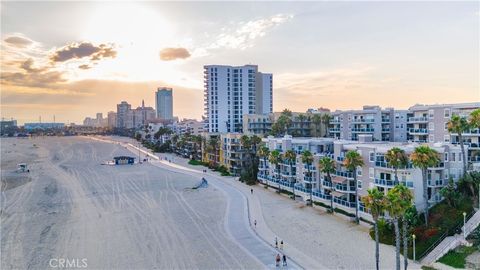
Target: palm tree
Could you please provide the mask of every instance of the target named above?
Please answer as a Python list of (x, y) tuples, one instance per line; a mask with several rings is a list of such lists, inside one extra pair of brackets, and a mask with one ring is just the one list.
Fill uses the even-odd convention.
[(421, 169), (422, 173), (423, 191), (423, 198), (425, 202), (424, 214), (425, 216), (425, 224), (428, 228), (428, 213), (429, 209), (428, 194), (428, 185), (427, 172), (429, 167), (433, 167), (437, 165), (440, 161), (438, 152), (426, 145), (422, 145), (415, 148), (414, 152), (410, 156), (411, 161), (414, 166)]
[(256, 135), (252, 135), (250, 139), (252, 152), (251, 155), (252, 155), (253, 165), (252, 171), (255, 181), (257, 181), (258, 168), (259, 162), (257, 153), (258, 149), (258, 145), (262, 142), (262, 139)]
[(480, 109), (476, 109), (470, 113), (469, 121), (468, 121), (471, 128), (479, 128), (480, 130)]
[[(258, 156), (263, 159), (264, 163), (265, 169), (267, 168), (267, 158), (269, 158), (270, 152), (268, 147), (264, 146), (262, 146), (258, 151)], [(268, 178), (266, 183), (265, 181), (265, 187), (268, 187)], [(263, 175), (266, 176), (266, 175), (267, 174)]]
[(209, 147), (210, 146), (211, 151), (212, 149), (213, 160), (214, 158), (213, 162), (216, 166), (217, 161), (217, 157), (218, 153), (217, 152), (220, 144), (219, 137), (215, 136), (211, 136), (208, 142)]
[(297, 118), (300, 123), (300, 132), (302, 135), (303, 136), (304, 136), (303, 131), (304, 121), (306, 120), (306, 116), (303, 114), (299, 114), (297, 117)]
[(279, 151), (278, 150), (274, 150), (270, 152), (269, 158), (269, 162), (274, 165), (275, 165), (275, 174), (273, 175), (277, 175), (278, 187), (278, 191), (280, 194), (281, 190), (280, 180), (278, 176), (279, 174), (279, 164), (281, 161), (281, 155)]
[(401, 168), (405, 168), (408, 164), (408, 157), (405, 152), (405, 151), (397, 147), (393, 147), (393, 148), (387, 151), (385, 155), (385, 159), (387, 160), (388, 165), (394, 168), (395, 184), (396, 186), (399, 182), (398, 175), (398, 169)]
[(333, 189), (333, 185), (331, 180), (331, 174), (335, 172), (335, 161), (332, 159), (328, 157), (324, 157), (319, 160), (319, 169), (322, 173), (326, 174), (326, 177), (331, 184), (330, 189), (330, 202), (331, 206), (330, 210), (332, 214), (334, 213), (333, 202), (333, 195), (332, 193)]
[[(386, 203), (388, 212), (393, 222), (395, 231), (396, 253), (396, 269), (400, 270), (400, 233), (399, 226), (398, 222), (400, 218), (404, 218), (406, 211), (411, 207), (412, 203), (413, 196), (410, 190), (406, 186), (402, 185), (398, 185), (388, 191), (386, 198)], [(408, 259), (406, 256), (407, 249), (408, 247), (406, 242), (407, 234), (406, 221), (404, 220), (403, 232), (404, 236), (404, 256), (406, 261), (404, 264), (406, 270), (408, 263)]]
[(306, 150), (302, 152), (302, 154), (301, 159), (302, 163), (307, 165), (308, 176), (310, 180), (310, 205), (313, 206), (313, 179), (312, 179), (310, 167), (313, 162), (313, 156), (311, 152), (307, 150)]
[(344, 161), (344, 165), (348, 171), (352, 172), (354, 181), (355, 189), (355, 200), (356, 206), (355, 204), (356, 211), (355, 220), (358, 225), (359, 223), (359, 219), (358, 210), (359, 204), (358, 195), (357, 174), (357, 167), (360, 167), (364, 165), (364, 163), (361, 155), (356, 151), (350, 150), (352, 151), (348, 151), (345, 157)]
[(290, 175), (292, 180), (293, 186), (292, 185), (293, 198), (295, 201), (295, 186), (296, 180), (294, 176), (293, 175), (293, 165), (296, 161), (296, 155), (295, 151), (291, 150), (287, 150), (284, 154), (284, 160), (288, 162), (290, 167)]
[(324, 125), (325, 129), (325, 137), (328, 137), (328, 129), (330, 122), (332, 118), (333, 117), (329, 114), (324, 114), (322, 117), (322, 121)]
[(312, 121), (314, 125), (313, 125), (314, 127), (314, 131), (315, 137), (319, 137), (319, 133), (318, 129), (320, 125), (322, 122), (322, 118), (320, 114), (314, 114), (312, 118)]
[(375, 243), (376, 241), (375, 251), (376, 269), (379, 270), (379, 241), (378, 222), (379, 218), (383, 213), (385, 209), (385, 198), (384, 193), (380, 191), (377, 188), (367, 189), (368, 195), (361, 198), (364, 204), (366, 209), (370, 210), (374, 223)]
[(466, 118), (458, 115), (453, 115), (450, 120), (447, 124), (448, 131), (452, 133), (456, 133), (458, 137), (458, 142), (460, 145), (462, 154), (463, 162), (463, 175), (465, 175), (467, 171), (467, 164), (466, 155), (464, 147), (463, 138), (462, 133), (468, 131), (470, 127), (468, 122)]
[(398, 220), (401, 216), (401, 202), (400, 204), (401, 199), (395, 191), (395, 187), (388, 191), (386, 198), (386, 208), (393, 223), (394, 227), (395, 234), (396, 260), (396, 270), (400, 270), (400, 234)]
[(406, 186), (402, 185), (400, 186), (395, 188), (396, 192), (400, 199), (400, 207), (402, 219), (402, 225), (403, 245), (404, 267), (405, 270), (407, 269), (408, 265), (408, 227), (408, 223), (406, 215), (407, 210), (412, 207), (413, 194), (412, 193)]
[[(250, 137), (246, 135), (242, 135), (240, 139), (240, 143), (243, 149), (243, 151), (247, 157), (247, 169), (249, 177), (253, 177), (252, 162), (250, 152), (251, 154), (251, 146), (252, 148)], [(243, 165), (245, 164), (242, 164), (242, 171), (246, 169), (244, 167)]]

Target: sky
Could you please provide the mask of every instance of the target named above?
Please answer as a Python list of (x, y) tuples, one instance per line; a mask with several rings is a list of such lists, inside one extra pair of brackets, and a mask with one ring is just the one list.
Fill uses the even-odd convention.
[(174, 87), (174, 116), (201, 119), (203, 111), (203, 66), (211, 64), (237, 65), (256, 64), (261, 72), (273, 73), (273, 102), (274, 112), (288, 108), (293, 111), (305, 111), (309, 108), (357, 109), (365, 105), (377, 105), (404, 109), (418, 103), (425, 104), (469, 102), (480, 102), (480, 5), (479, 1), (461, 2), (223, 2), (84, 2), (1, 2), (1, 86), (0, 107), (2, 117), (17, 119), (19, 123), (36, 122), (41, 116), (43, 122), (52, 121), (54, 115), (57, 122), (82, 122), (85, 117), (116, 110), (116, 104), (124, 100), (136, 107), (144, 100), (146, 105), (154, 107), (156, 87)]

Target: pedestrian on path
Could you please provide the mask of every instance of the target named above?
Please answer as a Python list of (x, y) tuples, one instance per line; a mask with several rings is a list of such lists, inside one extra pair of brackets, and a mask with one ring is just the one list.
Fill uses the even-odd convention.
[(275, 248), (279, 249), (278, 248), (278, 241), (276, 236), (275, 238)]
[(283, 250), (283, 240), (281, 240), (280, 245), (280, 249)]
[(275, 258), (276, 266), (277, 267), (281, 266), (280, 265), (280, 261), (281, 259), (279, 254), (278, 252)]
[(282, 261), (282, 266), (287, 266), (287, 263), (285, 254), (283, 254), (282, 259), (283, 263)]
[(256, 229), (257, 222), (258, 221), (254, 220), (254, 226)]
[(253, 194), (253, 188), (251, 188), (251, 194)]

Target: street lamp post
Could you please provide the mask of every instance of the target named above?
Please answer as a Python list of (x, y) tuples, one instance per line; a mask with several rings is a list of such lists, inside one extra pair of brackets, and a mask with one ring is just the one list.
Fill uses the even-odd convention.
[(413, 243), (413, 261), (417, 260), (416, 259), (416, 250), (415, 243), (416, 235), (414, 234), (412, 235)]
[(463, 227), (463, 232), (464, 240), (466, 240), (466, 226), (465, 228), (466, 222), (466, 212), (463, 212), (463, 224), (464, 222)]

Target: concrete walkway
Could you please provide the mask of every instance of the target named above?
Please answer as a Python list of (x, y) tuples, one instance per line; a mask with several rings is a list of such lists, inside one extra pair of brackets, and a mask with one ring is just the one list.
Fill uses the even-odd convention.
[[(426, 256), (422, 259), (421, 263), (425, 265), (431, 265), (434, 263), (449, 251), (457, 247), (462, 244), (465, 240), (463, 234), (456, 234), (453, 236), (446, 237), (443, 241)], [(465, 231), (466, 235), (469, 235), (475, 228), (479, 226), (480, 222), (480, 211), (476, 211), (476, 213), (466, 222), (465, 227), (462, 227), (462, 231)]]

